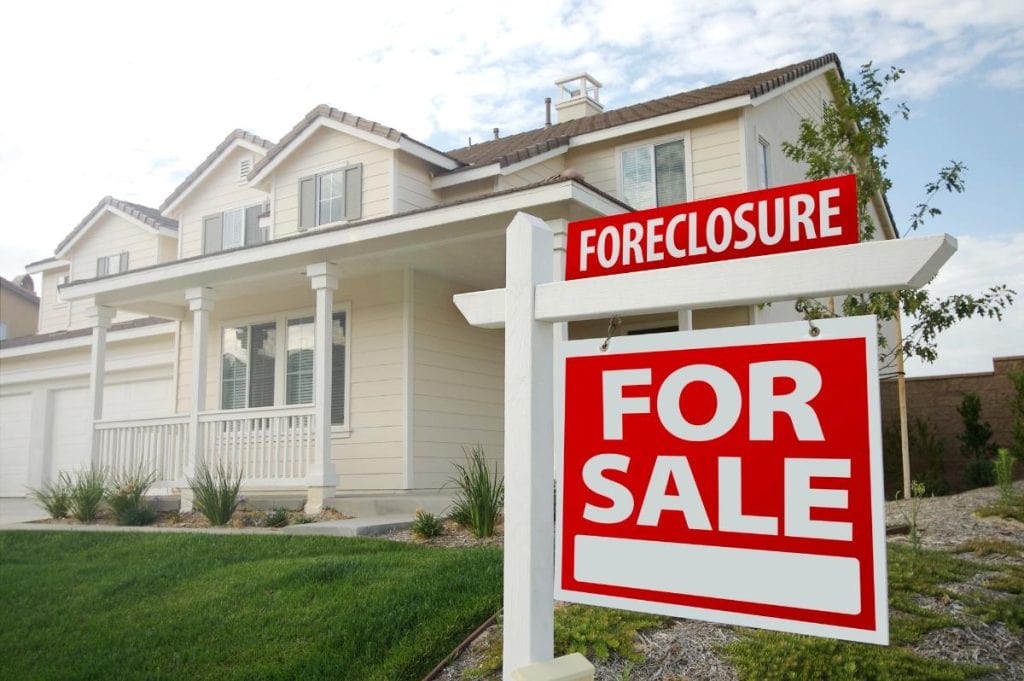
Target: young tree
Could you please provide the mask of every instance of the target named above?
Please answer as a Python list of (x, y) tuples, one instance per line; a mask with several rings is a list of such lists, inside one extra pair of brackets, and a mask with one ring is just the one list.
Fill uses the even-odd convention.
[(957, 409), (963, 424), (963, 431), (957, 436), (961, 443), (960, 450), (962, 455), (968, 459), (964, 474), (964, 481), (968, 488), (985, 487), (995, 483), (995, 475), (992, 460), (996, 448), (991, 442), (993, 429), (989, 422), (981, 420), (981, 398), (975, 391), (964, 394), (961, 404)]
[[(870, 62), (859, 69), (859, 81), (845, 80), (832, 71), (826, 74), (836, 102), (825, 106), (821, 120), (803, 119), (797, 141), (783, 143), (783, 151), (792, 160), (806, 164), (808, 179), (820, 179), (836, 175), (854, 173), (857, 177), (860, 240), (872, 239), (877, 229), (868, 207), (873, 204), (879, 215), (889, 210), (884, 197), (893, 184), (886, 174), (888, 164), (885, 149), (889, 141), (889, 129), (894, 115), (905, 120), (909, 118), (909, 107), (904, 103), (897, 103), (887, 112), (886, 90), (905, 73), (894, 66), (883, 75)], [(900, 337), (892, 348), (880, 330), (879, 337), (880, 355), (884, 368), (895, 367), (901, 398), (901, 424), (904, 446), (904, 477), (909, 478), (908, 440), (904, 402), (903, 363), (904, 357), (916, 357), (931, 363), (937, 358), (936, 337), (942, 332), (962, 320), (974, 317), (1002, 318), (1003, 311), (1013, 302), (1016, 292), (1003, 285), (996, 285), (981, 293), (954, 295), (938, 299), (924, 288), (848, 295), (843, 302), (842, 315), (876, 314), (880, 323), (893, 322)], [(937, 178), (925, 185), (923, 198), (911, 216), (903, 234), (915, 232), (929, 219), (942, 213), (932, 202), (941, 193), (963, 193), (966, 165), (956, 160), (939, 170)], [(797, 302), (797, 309), (810, 319), (836, 315), (831, 299), (827, 305), (815, 300), (805, 299)], [(902, 333), (901, 313), (911, 320), (909, 331)], [(904, 479), (905, 494), (909, 497), (909, 479)]]

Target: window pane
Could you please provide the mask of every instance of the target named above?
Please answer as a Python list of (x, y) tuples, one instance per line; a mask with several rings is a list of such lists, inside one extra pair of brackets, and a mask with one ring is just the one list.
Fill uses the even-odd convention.
[(344, 175), (341, 171), (319, 175), (318, 224), (327, 224), (342, 220), (344, 203), (343, 197), (344, 187)]
[(761, 188), (767, 188), (770, 183), (768, 158), (769, 150), (769, 144), (763, 138), (759, 140), (758, 168), (759, 178)]
[(646, 146), (626, 150), (622, 152), (621, 160), (622, 166), (623, 200), (632, 207), (639, 209), (653, 207), (655, 199), (651, 154), (651, 148)]
[(246, 404), (246, 386), (248, 371), (248, 327), (243, 327), (223, 329), (222, 371), (221, 386), (222, 397), (221, 408), (226, 409), (244, 408)]
[(312, 317), (295, 320), (289, 320), (287, 329), (286, 404), (304, 404), (312, 402), (313, 383), (314, 325)]
[(654, 147), (657, 188), (657, 206), (663, 206), (686, 202), (685, 164), (682, 141), (675, 141)]
[(347, 331), (345, 312), (338, 312), (333, 315), (332, 334), (332, 388), (331, 423), (335, 425), (344, 424), (344, 409), (346, 396), (345, 391), (345, 351)]
[(223, 232), (223, 248), (226, 249), (239, 247), (244, 244), (244, 209), (239, 209), (224, 213)]
[(258, 407), (273, 406), (274, 400), (274, 385), (276, 338), (276, 323), (271, 323), (251, 326), (251, 331), (249, 407)]

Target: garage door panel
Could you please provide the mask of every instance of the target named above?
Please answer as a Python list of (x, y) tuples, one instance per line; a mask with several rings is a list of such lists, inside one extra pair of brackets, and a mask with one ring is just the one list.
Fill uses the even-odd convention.
[(30, 425), (32, 406), (32, 395), (28, 393), (0, 397), (0, 497), (22, 497), (28, 492), (26, 487), (28, 472)]

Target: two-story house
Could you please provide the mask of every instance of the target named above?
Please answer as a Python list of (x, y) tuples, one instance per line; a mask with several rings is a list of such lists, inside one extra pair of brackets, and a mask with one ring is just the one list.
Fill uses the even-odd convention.
[[(443, 153), (393, 128), (326, 106), (317, 106), (275, 144), (241, 130), (232, 131), (156, 210), (106, 198), (59, 245), (54, 257), (28, 267), (43, 276), (39, 335), (0, 346), (0, 496), (18, 496), (65, 468), (93, 463), (116, 468), (143, 463), (159, 473), (161, 489), (191, 503), (185, 480), (200, 462), (223, 463), (242, 473), (247, 490), (302, 495), (310, 510), (360, 494), (436, 495), (462, 457), (462, 445), (479, 443), (500, 462), (503, 436), (503, 337), (500, 331), (470, 328), (452, 304), (452, 294), (504, 286), (504, 230), (518, 210), (532, 213), (561, 233), (569, 221), (800, 181), (805, 171), (781, 154), (782, 141), (796, 139), (801, 118), (818, 116), (833, 96), (824, 75), (841, 67), (833, 54), (782, 68), (606, 112), (597, 80), (585, 73), (559, 82), (555, 123)], [(699, 310), (626, 319), (622, 333), (760, 323), (798, 318), (789, 304)], [(568, 337), (604, 337), (608, 320), (569, 324)], [(880, 239), (895, 236), (891, 219), (880, 196), (873, 206)]]

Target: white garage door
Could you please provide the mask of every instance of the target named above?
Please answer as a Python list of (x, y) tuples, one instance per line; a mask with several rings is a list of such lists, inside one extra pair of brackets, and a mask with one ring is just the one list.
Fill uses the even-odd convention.
[(32, 402), (31, 393), (0, 397), (0, 497), (20, 497), (25, 495), (28, 470), (30, 424)]
[(52, 396), (51, 437), (50, 441), (52, 454), (51, 465), (51, 476), (55, 479), (60, 471), (70, 472), (88, 467), (90, 454), (91, 420), (91, 408), (87, 388), (53, 390)]

